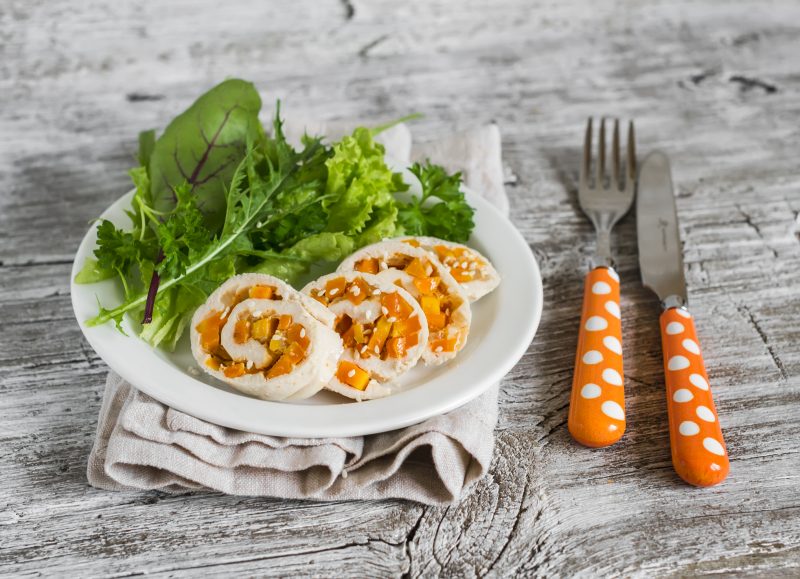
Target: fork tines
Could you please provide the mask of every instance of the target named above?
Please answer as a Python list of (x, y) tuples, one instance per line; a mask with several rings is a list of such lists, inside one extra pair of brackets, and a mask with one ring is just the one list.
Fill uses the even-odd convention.
[(620, 167), (620, 151), (619, 120), (615, 118), (613, 130), (611, 155), (612, 161), (612, 171), (609, 176), (606, 172), (606, 150), (605, 117), (601, 118), (598, 140), (598, 147), (594, 181), (591, 185), (589, 179), (591, 171), (593, 128), (593, 118), (590, 117), (587, 122), (583, 153), (583, 161), (580, 172), (580, 184), (582, 188), (606, 188), (606, 179), (609, 178), (611, 188), (622, 190), (634, 182), (636, 170), (635, 138), (633, 121), (629, 121), (624, 185), (623, 177)]

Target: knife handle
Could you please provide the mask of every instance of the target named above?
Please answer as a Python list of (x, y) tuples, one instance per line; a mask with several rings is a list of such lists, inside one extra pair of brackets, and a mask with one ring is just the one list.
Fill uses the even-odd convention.
[(672, 457), (674, 467), (678, 475), (687, 483), (697, 486), (710, 486), (723, 482), (729, 471), (729, 460), (716, 409), (712, 397), (701, 351), (697, 338), (692, 316), (686, 309), (673, 307), (666, 310), (660, 315), (660, 320)]
[(596, 267), (588, 273), (585, 280), (582, 316), (577, 348), (568, 422), (569, 431), (577, 442), (590, 447), (602, 447), (611, 445), (621, 438), (625, 430), (625, 412), (620, 302), (619, 277), (612, 267)]

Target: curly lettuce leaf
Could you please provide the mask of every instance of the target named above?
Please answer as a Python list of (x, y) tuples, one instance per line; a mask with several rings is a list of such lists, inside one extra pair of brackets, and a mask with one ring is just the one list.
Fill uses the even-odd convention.
[(334, 232), (338, 231), (351, 235), (358, 234), (366, 227), (375, 208), (393, 204), (392, 192), (406, 189), (399, 174), (393, 173), (386, 163), (384, 158), (385, 150), (381, 144), (375, 141), (369, 129), (361, 127), (334, 145), (332, 157), (326, 161), (328, 172), (326, 187), (326, 193), (333, 199), (323, 205), (328, 211), (328, 223), (325, 231)]

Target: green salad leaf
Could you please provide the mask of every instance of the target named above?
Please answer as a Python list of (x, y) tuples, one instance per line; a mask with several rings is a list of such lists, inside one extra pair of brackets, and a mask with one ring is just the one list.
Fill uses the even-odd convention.
[(375, 208), (385, 206), (393, 202), (393, 193), (407, 189), (399, 175), (392, 172), (385, 163), (385, 148), (375, 141), (370, 130), (365, 128), (357, 128), (351, 136), (347, 136), (333, 146), (333, 156), (325, 163), (329, 172), (325, 190), (333, 199), (324, 205), (328, 210), (328, 218), (327, 231), (339, 231), (349, 234), (359, 233), (366, 227)]
[[(431, 236), (458, 242), (466, 243), (474, 226), (474, 209), (467, 203), (463, 192), (460, 188), (462, 180), (460, 173), (448, 174), (443, 167), (432, 164), (428, 161), (424, 165), (416, 163), (408, 169), (419, 179), (422, 189), (422, 197), (412, 197), (410, 201), (398, 203), (398, 220), (406, 235)], [(434, 202), (437, 198), (440, 202)]]
[(77, 283), (92, 283), (117, 277), (125, 295), (121, 304), (100, 308), (99, 314), (87, 322), (91, 326), (113, 321), (119, 326), (126, 313), (145, 318), (138, 335), (154, 346), (174, 349), (197, 307), (224, 281), (241, 272), (264, 272), (296, 284), (304, 274), (333, 266), (361, 246), (405, 233), (436, 236), (457, 241), (466, 241), (473, 227), (472, 212), (460, 190), (460, 174), (450, 175), (434, 164), (415, 165), (410, 169), (422, 184), (422, 196), (409, 196), (403, 178), (386, 164), (384, 147), (373, 138), (391, 123), (375, 129), (359, 128), (330, 146), (318, 137), (304, 136), (298, 148), (289, 143), (283, 130), (279, 102), (269, 134), (258, 121), (261, 99), (251, 84), (234, 78), (214, 87), (171, 123), (158, 139), (152, 130), (139, 134), (139, 165), (129, 172), (136, 189), (127, 213), (132, 225), (123, 229), (104, 219), (97, 225), (97, 248), (76, 277)]
[(176, 205), (175, 188), (186, 182), (197, 200), (197, 204), (206, 217), (209, 228), (213, 230), (220, 226), (225, 207), (224, 191), (229, 185), (234, 172), (245, 153), (248, 142), (256, 142), (263, 137), (263, 129), (258, 119), (261, 103), (259, 94), (251, 83), (236, 79), (223, 82), (203, 95), (183, 113), (174, 119), (152, 146), (147, 167), (152, 185), (152, 197), (155, 210), (168, 212)]

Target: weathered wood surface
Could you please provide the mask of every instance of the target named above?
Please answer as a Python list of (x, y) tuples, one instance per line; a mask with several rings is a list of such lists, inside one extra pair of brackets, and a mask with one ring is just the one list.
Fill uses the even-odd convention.
[[(0, 473), (0, 572), (13, 576), (250, 575), (380, 576), (785, 574), (800, 574), (800, 263), (798, 150), (800, 6), (797, 2), (531, 2), (526, 0), (437, 2), (298, 1), (289, 3), (196, 1), (79, 3), (7, 0), (0, 4)], [(69, 263), (88, 222), (125, 189), (138, 130), (162, 125), (210, 85), (232, 74), (256, 81), (266, 100), (282, 97), (288, 114), (328, 119), (387, 120), (416, 110), (427, 115), (414, 129), (421, 137), (496, 120), (503, 132), (513, 220), (530, 243), (543, 269), (546, 305), (540, 330), (529, 351), (503, 384), (496, 456), (491, 474), (460, 505), (435, 509), (402, 502), (316, 504), (201, 494), (109, 493), (89, 488), (84, 474), (106, 369), (82, 338), (69, 308)], [(701, 491), (680, 484), (670, 466), (656, 304), (638, 280), (633, 218), (625, 218), (615, 236), (622, 279), (630, 428), (620, 445), (593, 452), (573, 445), (566, 430), (567, 403), (578, 322), (584, 257), (591, 250), (592, 231), (577, 207), (574, 182), (584, 117), (604, 113), (637, 118), (640, 152), (662, 147), (673, 159), (690, 292), (732, 460), (731, 476), (722, 486)]]

